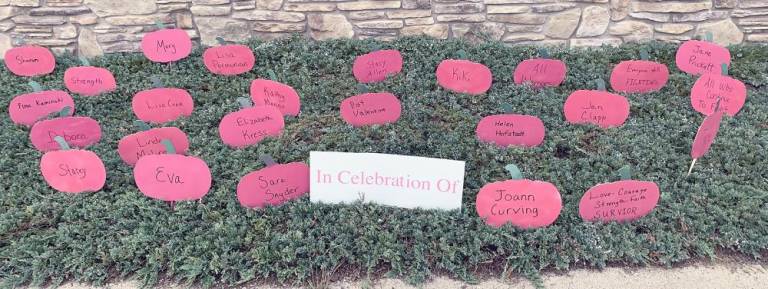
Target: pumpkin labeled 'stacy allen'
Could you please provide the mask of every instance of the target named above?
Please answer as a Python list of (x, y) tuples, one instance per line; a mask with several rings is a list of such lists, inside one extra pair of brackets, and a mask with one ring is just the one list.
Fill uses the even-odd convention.
[(605, 91), (605, 85), (603, 81), (599, 79), (598, 84), (599, 90), (578, 90), (569, 95), (563, 107), (565, 117), (568, 122), (575, 124), (592, 124), (604, 128), (617, 127), (622, 126), (629, 116), (630, 110), (630, 105), (628, 101), (625, 97)]
[[(458, 93), (463, 93), (473, 95), (478, 95), (487, 92), (492, 83), (492, 74), (489, 68), (482, 64), (462, 59), (449, 59), (441, 61), (436, 70), (436, 77), (439, 84), (446, 89)], [(464, 51), (458, 53), (460, 58), (466, 58)]]
[(99, 142), (101, 138), (101, 129), (100, 124), (96, 120), (89, 117), (69, 116), (70, 107), (66, 107), (59, 112), (59, 117), (40, 121), (34, 124), (31, 129), (29, 135), (30, 140), (34, 147), (40, 151), (46, 152), (60, 149), (59, 145), (55, 140), (55, 136), (60, 136), (71, 146), (78, 148), (84, 148)]
[(388, 77), (395, 75), (401, 72), (403, 64), (403, 59), (401, 54), (398, 50), (390, 49), (385, 50), (379, 50), (355, 57), (352, 70), (355, 78), (361, 83), (371, 83), (383, 81)]
[(227, 44), (222, 38), (218, 37), (216, 38), (220, 45), (218, 46), (207, 48), (203, 54), (203, 62), (207, 69), (212, 73), (222, 75), (238, 75), (250, 71), (253, 67), (255, 63), (255, 57), (253, 52), (247, 45), (231, 44)]
[(54, 113), (60, 112), (66, 107), (70, 108), (65, 111), (67, 117), (74, 113), (74, 100), (67, 92), (59, 90), (43, 90), (37, 82), (30, 81), (30, 86), (32, 86), (34, 92), (20, 95), (17, 96), (11, 100), (8, 107), (8, 111), (11, 119), (14, 123), (27, 126), (31, 126), (38, 121), (47, 117)]
[(116, 81), (112, 73), (108, 70), (104, 68), (91, 66), (87, 58), (81, 57), (82, 66), (68, 68), (64, 74), (64, 83), (68, 90), (74, 93), (86, 96), (94, 96), (103, 93), (113, 91), (116, 89)]
[(157, 23), (158, 30), (145, 34), (141, 41), (141, 49), (144, 55), (150, 60), (154, 62), (165, 63), (176, 61), (185, 58), (190, 54), (192, 47), (192, 43), (190, 38), (186, 31), (174, 28), (166, 29), (162, 23)]
[(59, 148), (59, 150), (48, 151), (42, 157), (40, 161), (40, 170), (46, 182), (53, 188), (61, 192), (76, 194), (86, 192), (93, 192), (101, 190), (105, 183), (106, 177), (106, 170), (102, 161), (95, 153), (85, 150), (71, 149), (65, 140), (60, 136), (56, 136), (54, 140)]
[(309, 192), (309, 168), (304, 162), (293, 162), (285, 164), (275, 164), (271, 157), (263, 156), (261, 158), (267, 167), (262, 169), (251, 172), (241, 178), (237, 187), (237, 197), (241, 205), (248, 208), (263, 208), (267, 206), (277, 206), (289, 201), (299, 198)]
[(243, 97), (238, 98), (241, 110), (227, 114), (222, 119), (219, 125), (219, 134), (223, 143), (231, 147), (237, 148), (241, 148), (258, 143), (267, 137), (275, 137), (281, 134), (285, 125), (282, 113), (275, 107), (266, 105), (262, 106), (253, 106), (250, 100)]
[(175, 149), (168, 139), (162, 141), (166, 148), (166, 154), (150, 155), (141, 157), (136, 163), (133, 172), (135, 182), (140, 191), (147, 197), (170, 202), (193, 200), (198, 200), (204, 197), (210, 189), (212, 182), (211, 172), (206, 162), (200, 158), (175, 154)]
[(579, 204), (579, 215), (586, 221), (602, 221), (604, 222), (615, 221), (621, 222), (635, 220), (639, 219), (648, 214), (656, 207), (660, 197), (660, 191), (658, 186), (655, 182), (633, 180), (630, 178), (629, 167), (627, 166), (621, 169), (621, 180), (615, 182), (599, 184), (594, 186), (587, 191), (582, 197)]
[(189, 147), (189, 141), (187, 135), (180, 129), (176, 127), (170, 127), (150, 128), (146, 123), (136, 120), (135, 124), (140, 130), (139, 132), (125, 136), (118, 142), (118, 152), (122, 160), (127, 164), (133, 166), (142, 157), (149, 155), (167, 154), (165, 145), (162, 142), (163, 138), (169, 140), (173, 145), (177, 154), (185, 154)]
[(559, 215), (562, 208), (562, 200), (559, 192), (553, 184), (548, 182), (523, 179), (519, 169), (513, 165), (505, 166), (513, 179), (490, 183), (483, 186), (477, 195), (476, 202), (476, 210), (480, 218), (484, 219), (487, 224), (494, 227), (500, 227), (509, 222), (516, 227), (525, 229), (545, 227), (555, 222)]
[(140, 120), (151, 123), (163, 123), (172, 121), (182, 117), (187, 117), (191, 115), (194, 109), (194, 102), (191, 95), (185, 89), (163, 87), (162, 83), (157, 77), (152, 77), (154, 89), (139, 91), (132, 99), (132, 108), (135, 115)]
[[(256, 79), (251, 82), (250, 89), (250, 96), (255, 106), (272, 106), (278, 109), (283, 115), (296, 116), (300, 113), (301, 103), (300, 98), (295, 89), (288, 85), (274, 80), (262, 79)], [(271, 78), (276, 79), (275, 73), (270, 70)]]
[(25, 46), (16, 47), (8, 49), (4, 55), (4, 62), (9, 71), (16, 75), (29, 77), (43, 75), (53, 72), (56, 62), (53, 54), (48, 48), (32, 45), (23, 45)]

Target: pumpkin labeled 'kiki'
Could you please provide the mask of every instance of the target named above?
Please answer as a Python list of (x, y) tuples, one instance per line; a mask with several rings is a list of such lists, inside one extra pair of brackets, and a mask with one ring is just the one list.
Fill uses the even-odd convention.
[(181, 29), (161, 29), (156, 31), (145, 34), (141, 42), (141, 49), (144, 55), (150, 60), (154, 62), (166, 63), (176, 61), (185, 58), (190, 54), (192, 47), (192, 42), (187, 32)]
[(568, 97), (564, 105), (564, 114), (567, 121), (574, 124), (593, 124), (603, 128), (615, 127), (622, 126), (629, 116), (630, 110), (630, 105), (628, 101), (625, 97), (602, 90), (577, 90)]
[(242, 177), (237, 186), (237, 198), (242, 206), (250, 208), (263, 208), (267, 206), (277, 206), (294, 199), (296, 199), (306, 194), (309, 190), (309, 168), (305, 163), (299, 162), (295, 162), (284, 164), (275, 164), (274, 162), (266, 161), (267, 167), (250, 173)]
[(95, 153), (85, 150), (70, 149), (68, 145), (61, 136), (57, 136), (55, 140), (60, 147), (60, 150), (46, 152), (42, 157), (40, 161), (40, 170), (46, 182), (53, 188), (61, 192), (77, 194), (77, 193), (98, 191), (104, 186), (106, 178), (106, 170), (102, 161)]
[(27, 45), (25, 46), (15, 47), (10, 49), (5, 52), (4, 59), (5, 65), (13, 74), (21, 76), (37, 76), (51, 73), (55, 67), (55, 59), (53, 54), (48, 48), (32, 45)]
[(165, 127), (150, 129), (147, 125), (139, 132), (125, 136), (118, 142), (118, 152), (122, 160), (129, 165), (133, 165), (141, 158), (148, 155), (152, 155), (167, 154), (166, 149), (162, 141), (164, 139), (170, 140), (178, 154), (185, 154), (189, 146), (189, 141), (187, 135), (180, 129), (176, 127)]
[(250, 95), (254, 105), (259, 106), (272, 106), (278, 109), (284, 115), (296, 116), (299, 114), (301, 105), (298, 93), (290, 86), (276, 81), (264, 79), (256, 79), (251, 82), (250, 89)]
[(243, 98), (239, 98), (242, 109), (228, 114), (223, 117), (219, 125), (219, 135), (223, 142), (231, 147), (240, 148), (259, 143), (265, 138), (278, 136), (282, 133), (284, 126), (284, 121), (283, 116), (279, 110), (272, 106), (250, 106), (250, 100)]
[(64, 83), (68, 90), (86, 96), (93, 96), (112, 91), (116, 89), (116, 81), (113, 75), (109, 70), (100, 67), (86, 66), (80, 66), (78, 67), (72, 67), (67, 69), (64, 74)]
[(142, 157), (137, 161), (133, 171), (135, 183), (141, 192), (148, 197), (165, 201), (173, 201), (198, 200), (205, 196), (210, 189), (212, 181), (211, 172), (206, 162), (199, 158), (176, 154), (172, 144), (168, 140), (164, 140), (168, 154), (150, 155)]
[(23, 125), (30, 126), (42, 119), (47, 117), (53, 113), (62, 111), (66, 107), (70, 108), (65, 111), (65, 116), (69, 116), (73, 114), (74, 110), (74, 100), (67, 92), (59, 90), (51, 90), (41, 91), (35, 88), (35, 92), (19, 95), (11, 100), (8, 107), (8, 111), (11, 119), (14, 123)]
[(437, 82), (444, 88), (454, 92), (474, 95), (483, 94), (490, 88), (492, 81), (492, 74), (489, 68), (482, 64), (466, 60), (447, 59), (442, 61), (438, 66), (436, 72)]
[(32, 127), (29, 135), (31, 142), (37, 150), (45, 152), (59, 149), (59, 146), (55, 140), (55, 137), (60, 136), (71, 146), (79, 148), (84, 148), (100, 141), (101, 135), (101, 127), (97, 121), (89, 117), (59, 117), (37, 122)]

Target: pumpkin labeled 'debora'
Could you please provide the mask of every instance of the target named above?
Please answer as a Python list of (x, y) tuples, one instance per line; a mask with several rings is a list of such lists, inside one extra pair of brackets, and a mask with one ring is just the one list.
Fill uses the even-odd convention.
[(206, 162), (200, 158), (175, 154), (175, 149), (169, 140), (162, 141), (166, 148), (167, 154), (149, 155), (141, 157), (136, 163), (133, 172), (135, 182), (140, 191), (146, 196), (155, 199), (172, 202), (190, 200), (198, 200), (204, 197), (210, 189), (212, 182), (211, 172)]
[(78, 193), (99, 191), (104, 186), (106, 178), (106, 170), (102, 161), (95, 153), (86, 150), (70, 149), (66, 141), (61, 136), (56, 136), (55, 141), (60, 148), (58, 150), (45, 152), (40, 161), (40, 170), (46, 182), (53, 188), (61, 192), (77, 194)]
[(35, 92), (18, 95), (11, 100), (8, 107), (9, 116), (14, 123), (23, 125), (30, 126), (56, 112), (64, 112), (63, 116), (71, 116), (74, 112), (75, 103), (73, 99), (67, 92), (59, 90), (47, 90), (43, 91), (41, 87), (35, 82), (29, 82)]
[(55, 140), (55, 137), (60, 136), (71, 146), (78, 148), (84, 148), (99, 142), (101, 138), (101, 129), (100, 124), (96, 120), (89, 117), (69, 116), (55, 118), (39, 121), (32, 126), (29, 135), (30, 140), (34, 147), (40, 151), (45, 152), (59, 149), (60, 147)]
[(265, 158), (271, 161), (265, 161), (267, 167), (262, 169), (251, 172), (242, 177), (237, 186), (237, 197), (241, 205), (248, 208), (263, 208), (267, 206), (277, 206), (289, 201), (299, 198), (309, 192), (309, 168), (305, 163), (299, 162), (293, 162), (285, 164), (276, 164), (269, 158)]

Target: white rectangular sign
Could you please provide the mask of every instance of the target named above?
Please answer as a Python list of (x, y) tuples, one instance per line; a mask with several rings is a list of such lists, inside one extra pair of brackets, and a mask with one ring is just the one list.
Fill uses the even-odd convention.
[(398, 155), (371, 153), (352, 153), (311, 151), (310, 156), (310, 198), (312, 202), (333, 203), (349, 203), (359, 200), (381, 204), (409, 208), (438, 209), (450, 210), (461, 208), (465, 167), (464, 161)]

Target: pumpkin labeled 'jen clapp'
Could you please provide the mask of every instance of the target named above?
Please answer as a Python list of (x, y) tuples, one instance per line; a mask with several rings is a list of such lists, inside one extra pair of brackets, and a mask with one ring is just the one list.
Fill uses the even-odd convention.
[(592, 124), (604, 128), (617, 127), (622, 126), (629, 116), (630, 110), (630, 106), (629, 102), (625, 97), (605, 91), (605, 84), (601, 79), (598, 83), (599, 90), (578, 90), (569, 95), (563, 107), (565, 118), (569, 123), (578, 124)]
[(40, 161), (40, 170), (46, 182), (53, 188), (61, 192), (77, 194), (78, 193), (99, 191), (104, 186), (106, 178), (106, 170), (102, 161), (95, 153), (85, 150), (71, 149), (65, 140), (60, 136), (56, 136), (55, 140), (60, 149), (58, 150), (46, 152), (42, 157)]
[(170, 202), (190, 200), (199, 200), (207, 194), (212, 184), (212, 178), (210, 170), (206, 162), (200, 158), (175, 154), (175, 149), (168, 139), (162, 141), (166, 148), (166, 154), (148, 155), (139, 158), (133, 170), (134, 180), (140, 191), (147, 197)]

